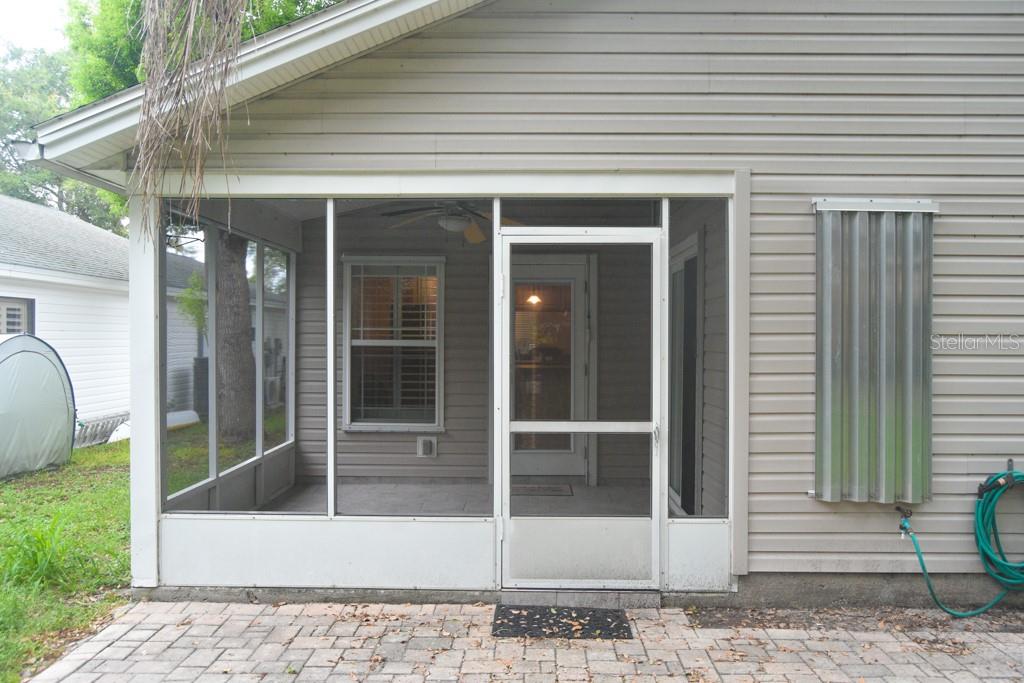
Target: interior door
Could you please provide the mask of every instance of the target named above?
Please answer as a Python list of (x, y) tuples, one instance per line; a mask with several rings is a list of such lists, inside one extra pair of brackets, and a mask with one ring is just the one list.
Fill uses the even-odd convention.
[[(495, 348), (501, 429), (495, 445), (499, 450), (499, 485), (502, 497), (500, 526), (502, 586), (509, 588), (650, 588), (658, 586), (659, 529), (660, 429), (662, 346), (661, 324), (662, 228), (603, 229), (599, 228), (521, 228), (504, 228), (496, 246), (501, 264), (495, 268), (501, 326)], [(550, 318), (515, 314), (530, 305), (542, 305), (545, 297), (571, 299), (564, 270), (561, 281), (541, 277), (530, 282), (515, 267), (526, 256), (541, 253), (553, 259), (569, 253), (585, 254), (600, 261), (599, 273), (588, 282), (590, 295), (598, 300), (589, 338), (600, 352), (585, 374), (593, 379), (591, 404), (586, 412), (566, 410), (564, 368), (551, 372), (543, 387), (556, 387), (541, 410), (524, 411), (524, 383), (531, 381), (533, 369), (521, 362), (535, 358), (538, 347), (551, 356), (538, 367), (545, 372), (564, 356), (561, 349), (572, 348), (566, 329), (545, 327), (545, 322), (569, 320), (565, 305), (553, 305)], [(527, 464), (534, 455), (528, 445), (541, 445), (552, 450), (593, 443), (601, 454), (591, 478), (578, 471), (539, 474)]]
[[(580, 255), (549, 256), (545, 255), (526, 255), (513, 260), (511, 308), (512, 324), (512, 419), (517, 420), (573, 420), (586, 419), (588, 412), (589, 385), (587, 368), (591, 347), (587, 322), (587, 257)], [(521, 477), (588, 476), (589, 440), (573, 434), (516, 434), (512, 440), (512, 475)]]

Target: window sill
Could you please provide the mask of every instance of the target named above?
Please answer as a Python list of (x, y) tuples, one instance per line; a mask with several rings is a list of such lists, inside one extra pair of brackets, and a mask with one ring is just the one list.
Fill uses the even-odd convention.
[(357, 423), (343, 426), (343, 432), (348, 433), (397, 433), (436, 434), (444, 433), (445, 429), (443, 425), (384, 423), (380, 424), (366, 423)]

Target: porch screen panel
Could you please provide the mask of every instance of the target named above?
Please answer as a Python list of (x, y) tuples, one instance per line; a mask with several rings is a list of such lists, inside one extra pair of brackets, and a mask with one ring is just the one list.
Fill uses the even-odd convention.
[(288, 441), (290, 437), (289, 412), (290, 383), (289, 374), (290, 342), (289, 338), (291, 311), (289, 253), (270, 247), (264, 247), (263, 262), (263, 352), (263, 451), (268, 451)]
[(169, 215), (164, 229), (163, 282), (165, 290), (163, 296), (164, 317), (162, 321), (164, 430), (162, 438), (162, 479), (167, 510), (208, 505), (204, 497), (198, 504), (192, 497), (175, 495), (213, 476), (210, 454), (210, 381), (209, 276), (206, 258), (211, 233), (201, 227), (181, 224)]
[(881, 211), (818, 211), (817, 216), (817, 286), (816, 497), (822, 501), (892, 502), (919, 503), (931, 497), (931, 375), (932, 217), (930, 213)]
[(256, 289), (260, 286), (257, 274), (257, 243), (232, 232), (217, 229), (215, 295), (215, 366), (217, 410), (217, 471), (222, 472), (258, 455), (256, 403), (259, 399), (256, 368)]

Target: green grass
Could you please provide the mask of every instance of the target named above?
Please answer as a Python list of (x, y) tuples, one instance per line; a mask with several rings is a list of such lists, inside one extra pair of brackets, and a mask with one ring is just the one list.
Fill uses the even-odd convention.
[[(168, 467), (167, 471), (168, 491), (174, 493), (208, 478), (209, 468), (208, 456), (209, 450), (208, 426), (205, 422), (167, 431), (167, 441)], [(218, 452), (218, 467), (221, 472), (231, 467), (251, 458), (255, 455), (255, 444), (252, 439), (235, 443), (220, 442)], [(266, 413), (264, 421), (264, 442), (270, 447), (284, 442), (286, 431), (286, 409), (282, 406)]]
[(52, 656), (68, 638), (77, 634), (125, 600), (116, 590), (129, 584), (128, 525), (129, 518), (128, 441), (74, 450), (70, 464), (59, 469), (24, 476), (0, 483), (0, 683), (19, 681), (21, 672)]

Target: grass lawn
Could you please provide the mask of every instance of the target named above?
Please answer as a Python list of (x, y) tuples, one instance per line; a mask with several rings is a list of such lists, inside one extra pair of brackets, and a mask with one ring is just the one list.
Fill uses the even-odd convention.
[[(168, 431), (166, 443), (167, 453), (167, 472), (168, 492), (174, 493), (206, 479), (209, 474), (209, 429), (207, 423), (199, 423)], [(218, 450), (218, 468), (220, 472), (251, 458), (256, 454), (254, 439), (234, 443), (220, 442)], [(284, 442), (286, 437), (286, 415), (284, 405), (266, 412), (264, 422), (264, 441), (267, 450)]]
[(115, 589), (129, 585), (129, 508), (128, 441), (74, 450), (69, 466), (0, 482), (0, 683), (19, 681), (21, 672), (38, 664), (61, 647), (63, 643), (125, 600)]

